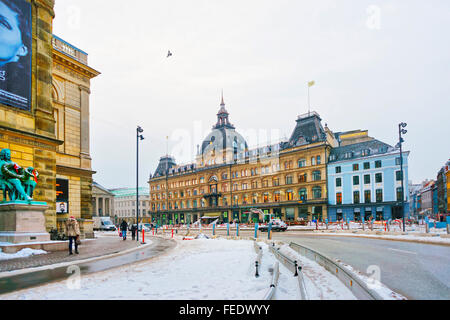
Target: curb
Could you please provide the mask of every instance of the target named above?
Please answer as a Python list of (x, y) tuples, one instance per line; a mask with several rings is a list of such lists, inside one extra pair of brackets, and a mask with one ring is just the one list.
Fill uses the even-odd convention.
[[(301, 235), (323, 236), (342, 236), (346, 237), (363, 238), (373, 239), (380, 240), (388, 240), (405, 242), (409, 242), (427, 244), (450, 246), (450, 242), (437, 242), (424, 240), (416, 239), (405, 239), (385, 238), (373, 236), (363, 235), (346, 234), (332, 233), (334, 234), (326, 233), (306, 233)], [(396, 236), (391, 236), (394, 237)]]
[(6, 278), (14, 276), (21, 275), (46, 270), (51, 270), (56, 268), (65, 267), (72, 265), (80, 264), (85, 263), (92, 262), (105, 259), (112, 258), (125, 254), (144, 248), (151, 245), (153, 243), (146, 243), (148, 244), (141, 245), (137, 247), (128, 249), (123, 251), (101, 256), (83, 259), (67, 262), (53, 264), (37, 267), (28, 268), (17, 270), (1, 272), (0, 275), (0, 279)]

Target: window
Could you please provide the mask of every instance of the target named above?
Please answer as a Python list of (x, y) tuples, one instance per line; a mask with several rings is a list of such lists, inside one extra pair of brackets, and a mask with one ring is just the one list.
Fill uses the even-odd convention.
[(298, 160), (298, 166), (299, 168), (307, 166), (306, 165), (306, 161), (305, 159), (302, 159)]
[(364, 175), (364, 184), (370, 184), (370, 179), (371, 181), (370, 176), (370, 175)]
[(274, 193), (274, 201), (276, 202), (280, 202), (281, 198), (280, 197), (280, 192), (278, 191)]
[(255, 205), (257, 202), (257, 194), (253, 194), (252, 199), (252, 201)]
[(396, 171), (396, 181), (402, 181), (402, 171)]
[(353, 185), (359, 185), (359, 176), (353, 176)]
[(335, 168), (335, 172), (337, 173), (341, 173), (341, 168), (342, 167), (338, 166)]
[(403, 188), (399, 187), (396, 189), (397, 201), (402, 201), (402, 189)]
[(398, 156), (395, 160), (395, 164), (397, 165), (401, 165), (401, 158), (399, 157)]
[(315, 171), (312, 173), (313, 179), (313, 181), (320, 181), (321, 179), (321, 172), (319, 171)]
[(364, 202), (366, 203), (370, 203), (371, 201), (371, 191), (369, 190), (365, 190), (364, 193)]
[(336, 178), (336, 187), (341, 187), (342, 185), (342, 178)]
[(322, 196), (322, 191), (321, 187), (317, 186), (312, 189), (313, 194), (313, 198), (316, 199), (320, 199)]
[(370, 169), (370, 162), (364, 162), (364, 168), (365, 170)]
[(279, 178), (275, 178), (277, 179), (273, 179), (273, 186), (279, 186), (280, 185)]
[(375, 176), (375, 182), (378, 183), (382, 183), (382, 173), (376, 173)]
[(286, 200), (288, 201), (292, 201), (293, 199), (293, 191), (291, 190), (287, 190), (286, 193)]
[(321, 155), (317, 156), (317, 165), (320, 165), (321, 163), (321, 156), (319, 156)]
[(248, 202), (248, 196), (249, 195), (245, 194), (243, 196), (243, 204), (247, 204)]
[(307, 192), (306, 188), (303, 188), (299, 190), (299, 198), (301, 202), (305, 202), (307, 199)]
[(248, 188), (248, 187), (247, 183), (243, 183), (242, 186), (242, 190), (247, 190)]
[(381, 168), (382, 166), (382, 161), (381, 160), (377, 160), (376, 162), (375, 160), (375, 168)]
[(336, 193), (336, 204), (340, 204), (338, 205), (342, 204), (342, 194), (343, 193), (340, 192)]
[(311, 164), (312, 166), (316, 165), (316, 158), (315, 157), (311, 157)]
[(299, 183), (302, 182), (307, 182), (307, 175), (306, 173), (304, 174), (300, 174), (298, 178)]
[(287, 177), (286, 175), (286, 184), (292, 184), (293, 182), (293, 177), (292, 175), (288, 175)]
[(263, 198), (263, 202), (266, 203), (269, 201), (269, 193), (265, 192), (267, 193), (264, 193)]
[(376, 202), (382, 202), (383, 200), (383, 190), (381, 189), (377, 189), (376, 192)]
[(356, 204), (360, 203), (360, 192), (358, 191), (354, 191), (353, 194), (353, 202)]
[(268, 182), (269, 181), (266, 180), (262, 181), (262, 187), (268, 187)]
[(359, 164), (353, 164), (353, 171), (358, 171), (359, 169)]

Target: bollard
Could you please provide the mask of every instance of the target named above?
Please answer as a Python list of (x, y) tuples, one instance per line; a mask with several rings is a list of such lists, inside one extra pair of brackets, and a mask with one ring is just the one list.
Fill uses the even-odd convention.
[(228, 221), (227, 226), (227, 236), (230, 236), (230, 225)]
[(372, 232), (373, 230), (373, 219), (371, 219), (370, 224), (370, 228)]
[(255, 223), (255, 231), (254, 238), (257, 239), (258, 224), (259, 223)]
[(326, 230), (328, 230), (328, 219), (325, 220), (326, 226)]
[(347, 217), (347, 223), (346, 221), (347, 225), (347, 230), (350, 230), (350, 223), (349, 225), (350, 221)]
[(272, 222), (269, 223), (268, 232), (268, 240), (270, 240), (273, 238), (271, 236)]
[(318, 230), (318, 220), (315, 220), (316, 226), (316, 230)]
[(142, 244), (145, 244), (145, 231), (146, 230), (142, 229)]
[(297, 261), (294, 261), (295, 267), (295, 272), (294, 277), (297, 277), (298, 275), (298, 265)]
[(152, 228), (152, 234), (154, 237), (155, 232), (154, 228)]
[(239, 223), (236, 223), (236, 235), (238, 238), (239, 234)]
[(172, 227), (172, 231), (171, 233), (172, 235), (172, 239), (174, 235), (174, 229)]
[(362, 219), (362, 226), (364, 232), (365, 230), (365, 221), (364, 217), (360, 218)]
[(215, 222), (213, 225), (212, 235), (215, 236)]
[(425, 228), (426, 233), (429, 233), (430, 229), (429, 231), (429, 223), (427, 222), (426, 221)]
[(259, 277), (258, 266), (258, 261), (255, 261), (256, 271), (255, 277)]

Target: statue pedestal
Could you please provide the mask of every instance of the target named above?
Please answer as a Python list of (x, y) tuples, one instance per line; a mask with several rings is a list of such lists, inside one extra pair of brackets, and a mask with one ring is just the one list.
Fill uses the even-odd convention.
[(45, 202), (27, 201), (17, 201), (13, 202), (6, 202), (0, 203), (0, 242), (6, 242), (14, 244), (40, 242), (50, 241), (50, 235), (46, 230), (44, 212), (48, 207)]

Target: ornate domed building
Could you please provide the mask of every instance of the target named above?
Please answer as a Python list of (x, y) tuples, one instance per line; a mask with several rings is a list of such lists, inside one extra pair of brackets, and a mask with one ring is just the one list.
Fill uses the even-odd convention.
[(229, 121), (229, 114), (225, 107), (224, 99), (222, 94), (222, 100), (220, 105), (220, 109), (217, 115), (217, 123), (213, 126), (212, 131), (203, 141), (201, 147), (201, 151), (197, 156), (197, 163), (199, 167), (226, 163), (230, 163), (236, 160), (241, 160), (245, 158), (245, 152), (248, 151), (248, 145), (244, 138), (236, 131), (234, 126)]

